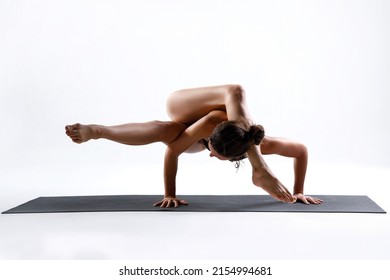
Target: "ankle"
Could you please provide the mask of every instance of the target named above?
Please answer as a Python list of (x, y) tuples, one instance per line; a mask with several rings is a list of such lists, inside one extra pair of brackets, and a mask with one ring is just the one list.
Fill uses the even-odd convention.
[(92, 137), (90, 138), (97, 140), (95, 139), (99, 139), (103, 137), (103, 130), (104, 130), (103, 126), (99, 125), (90, 125), (91, 131), (92, 132), (91, 135)]

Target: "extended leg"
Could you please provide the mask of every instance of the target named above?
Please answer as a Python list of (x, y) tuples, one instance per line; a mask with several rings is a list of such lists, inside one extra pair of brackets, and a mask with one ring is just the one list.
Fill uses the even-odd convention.
[(140, 123), (131, 123), (114, 126), (92, 125), (85, 125), (79, 124), (69, 125), (65, 127), (66, 133), (72, 140), (74, 142), (79, 144), (93, 139), (106, 139), (128, 145), (144, 145), (156, 142), (170, 143), (180, 135), (188, 126), (175, 122), (151, 121), (150, 122)]

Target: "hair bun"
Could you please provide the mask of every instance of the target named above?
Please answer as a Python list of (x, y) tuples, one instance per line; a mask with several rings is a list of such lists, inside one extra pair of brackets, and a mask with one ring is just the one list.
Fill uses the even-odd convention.
[(259, 145), (262, 140), (263, 139), (265, 134), (263, 126), (259, 125), (252, 125), (247, 132), (247, 136), (250, 141), (254, 141), (252, 142), (256, 145)]

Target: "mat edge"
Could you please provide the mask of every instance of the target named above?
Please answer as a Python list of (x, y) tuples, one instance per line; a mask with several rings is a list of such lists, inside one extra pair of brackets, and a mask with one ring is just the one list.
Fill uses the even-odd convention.
[[(266, 211), (231, 211), (227, 210), (213, 211), (173, 211), (176, 209), (168, 210), (159, 210), (153, 209), (149, 210), (137, 211), (135, 212), (143, 212), (147, 213), (152, 212), (198, 212), (208, 213), (219, 212), (224, 212), (235, 213), (246, 212), (257, 213), (255, 212), (264, 213), (329, 213), (340, 213), (353, 214), (351, 213), (360, 214), (386, 214), (388, 213), (367, 195), (310, 195), (312, 196), (325, 197), (330, 196), (335, 197), (333, 196), (341, 197), (339, 196), (358, 197), (366, 197), (382, 211), (364, 212), (357, 212), (349, 211), (351, 212), (329, 211), (321, 211), (323, 212), (315, 211)], [(75, 211), (35, 211), (37, 212), (13, 211), (13, 210), (39, 199), (46, 198), (81, 197), (79, 196), (41, 196), (30, 200), (17, 206), (0, 213), (3, 214), (32, 214), (65, 213), (92, 213), (103, 212), (107, 213), (112, 212), (132, 212), (127, 210), (109, 210)], [(241, 195), (231, 194), (233, 195), (190, 195), (182, 195), (182, 197), (193, 196), (224, 196), (222, 197), (231, 196), (265, 196), (269, 197), (269, 195), (249, 195), (245, 194)], [(85, 195), (85, 197), (96, 197), (119, 196), (129, 196), (127, 195)], [(136, 194), (131, 196), (161, 196), (155, 194), (149, 195)]]

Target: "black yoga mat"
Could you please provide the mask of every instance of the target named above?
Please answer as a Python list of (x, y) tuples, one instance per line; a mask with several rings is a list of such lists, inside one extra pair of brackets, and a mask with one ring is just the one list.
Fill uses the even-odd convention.
[(162, 199), (162, 195), (111, 195), (107, 196), (73, 196), (51, 197), (40, 197), (4, 212), (1, 214), (22, 213), (47, 213), (70, 212), (101, 212), (124, 211), (164, 211), (197, 212), (311, 212), (334, 213), (387, 213), (367, 196), (325, 195), (312, 195), (325, 201), (319, 205), (306, 205), (302, 203), (289, 204), (280, 202), (267, 195), (183, 195), (179, 197), (188, 201), (189, 205), (176, 208), (165, 208), (153, 207), (154, 203)]

